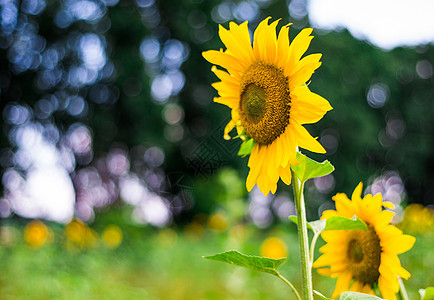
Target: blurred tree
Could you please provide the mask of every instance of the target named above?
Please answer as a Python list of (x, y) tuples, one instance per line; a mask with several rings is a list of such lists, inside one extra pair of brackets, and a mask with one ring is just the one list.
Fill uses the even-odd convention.
[[(285, 1), (210, 1), (192, 0), (174, 1), (134, 0), (62, 1), (28, 0), (20, 2), (9, 0), (2, 3), (0, 38), (0, 77), (2, 122), (0, 144), (0, 161), (3, 181), (2, 190), (1, 215), (8, 218), (13, 212), (32, 218), (17, 208), (17, 203), (25, 200), (18, 190), (28, 190), (29, 173), (47, 156), (38, 156), (36, 140), (41, 139), (56, 158), (56, 162), (70, 177), (75, 193), (74, 213), (83, 220), (92, 221), (93, 209), (111, 204), (129, 194), (132, 198), (126, 201), (140, 208), (140, 220), (161, 225), (166, 223), (150, 220), (143, 211), (153, 207), (148, 200), (152, 196), (173, 215), (184, 216), (184, 211), (211, 210), (213, 206), (194, 206), (194, 185), (206, 180), (225, 164), (236, 168), (244, 179), (247, 173), (247, 160), (236, 157), (239, 141), (226, 141), (222, 139), (227, 108), (211, 102), (216, 93), (209, 84), (217, 80), (210, 70), (211, 66), (202, 58), (202, 51), (225, 46), (218, 40), (218, 22), (226, 27), (229, 21), (241, 22), (248, 19), (252, 29), (267, 15), (282, 19), (281, 23), (294, 22), (291, 37), (309, 23), (304, 9), (297, 4), (286, 5)], [(321, 203), (337, 191), (351, 191), (359, 181), (371, 182), (388, 171), (396, 171), (402, 179), (410, 201), (431, 204), (434, 197), (433, 119), (434, 97), (432, 66), (434, 61), (434, 47), (429, 45), (412, 48), (399, 48), (386, 52), (353, 38), (347, 31), (325, 33), (318, 30), (309, 52), (323, 52), (323, 65), (314, 75), (309, 87), (329, 100), (334, 108), (319, 124), (308, 128), (328, 150), (326, 157), (337, 167), (326, 188), (318, 182), (310, 185), (318, 197), (310, 205), (314, 216)], [(200, 201), (214, 201), (214, 189), (200, 189)], [(133, 181), (141, 186), (142, 198), (133, 200), (133, 190), (125, 188)], [(321, 161), (324, 156), (310, 154)]]

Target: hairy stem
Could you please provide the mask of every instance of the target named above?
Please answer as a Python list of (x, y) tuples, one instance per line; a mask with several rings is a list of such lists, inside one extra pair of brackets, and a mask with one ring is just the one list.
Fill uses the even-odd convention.
[(293, 188), (297, 214), (298, 226), (298, 233), (300, 249), (300, 258), (302, 270), (302, 284), (303, 300), (313, 300), (313, 291), (312, 282), (311, 263), (309, 250), (307, 226), (306, 214), (304, 198), (303, 193), (304, 183), (300, 181), (296, 174), (291, 170), (292, 174)]

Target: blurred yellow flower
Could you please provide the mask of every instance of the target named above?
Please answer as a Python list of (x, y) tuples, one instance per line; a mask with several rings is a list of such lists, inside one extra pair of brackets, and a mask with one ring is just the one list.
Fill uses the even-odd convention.
[(224, 231), (226, 230), (228, 226), (228, 222), (227, 218), (224, 214), (220, 213), (213, 213), (209, 218), (207, 224), (209, 228), (215, 231), (220, 232)]
[(26, 226), (24, 230), (24, 237), (27, 244), (32, 247), (37, 248), (41, 247), (42, 246), (49, 241), (50, 237), (52, 234), (51, 230), (42, 222), (38, 220), (34, 220), (34, 221), (29, 222)]
[(225, 51), (210, 50), (203, 53), (204, 58), (213, 64), (221, 66), (225, 71), (213, 66), (212, 70), (221, 81), (212, 84), (220, 95), (213, 100), (231, 108), (231, 118), (224, 131), (224, 139), (230, 139), (229, 133), (235, 127), (240, 138), (249, 142), (250, 147), (246, 154), (250, 154), (248, 165), (250, 169), (246, 183), (249, 192), (256, 183), (265, 196), (270, 192), (275, 193), (279, 177), (287, 184), (291, 183), (290, 164), (297, 164), (296, 156), (297, 146), (313, 152), (325, 153), (324, 147), (301, 125), (317, 122), (332, 108), (327, 100), (309, 90), (306, 84), (314, 72), (321, 64), (321, 54), (312, 54), (301, 58), (310, 45), (312, 29), (304, 29), (289, 43), (289, 24), (282, 27), (277, 38), (276, 29), (279, 20), (268, 25), (270, 16), (259, 24), (253, 35), (253, 47), (251, 40), (247, 22), (238, 25), (232, 22), (229, 25), (229, 31), (220, 25), (219, 35), (226, 47)]
[(110, 249), (113, 249), (118, 247), (121, 243), (123, 238), (123, 234), (121, 229), (117, 225), (111, 224), (106, 227), (103, 232), (101, 237), (104, 245), (105, 246)]
[(90, 248), (95, 247), (98, 243), (98, 234), (84, 223), (77, 219), (75, 219), (65, 226), (65, 234), (67, 238), (67, 247), (71, 248), (72, 247), (78, 247), (79, 249)]
[(177, 242), (178, 238), (178, 235), (176, 231), (171, 228), (165, 228), (160, 231), (158, 235), (158, 239), (161, 245), (165, 247), (170, 248), (174, 246)]
[(203, 225), (200, 223), (196, 221), (194, 221), (185, 226), (184, 230), (184, 234), (186, 238), (192, 241), (196, 241), (200, 240), (203, 236), (205, 230)]
[(422, 234), (428, 233), (429, 235), (434, 233), (433, 229), (434, 221), (434, 209), (426, 207), (421, 204), (409, 204), (405, 209), (404, 213), (404, 217), (400, 225), (401, 228), (404, 228), (410, 232)]
[(243, 224), (235, 224), (237, 225), (232, 226), (229, 232), (230, 239), (233, 241), (238, 241), (236, 242), (242, 243), (246, 241), (249, 235), (249, 232), (247, 227)]
[(20, 236), (20, 233), (18, 229), (12, 226), (0, 226), (0, 246), (8, 247), (12, 246), (17, 243)]
[(264, 257), (276, 259), (287, 257), (288, 253), (287, 248), (285, 244), (280, 238), (276, 237), (268, 237), (262, 244), (260, 250), (260, 255)]
[(404, 235), (401, 230), (390, 224), (394, 212), (382, 208), (395, 208), (391, 202), (383, 202), (381, 193), (374, 196), (370, 194), (361, 199), (362, 183), (359, 183), (353, 193), (350, 201), (344, 193), (339, 193), (333, 197), (337, 209), (324, 211), (321, 219), (326, 219), (332, 216), (342, 216), (350, 218), (355, 215), (369, 226), (367, 231), (359, 230), (338, 230), (324, 231), (321, 236), (328, 243), (320, 248), (320, 252), (325, 253), (314, 262), (313, 267), (319, 268), (318, 273), (338, 278), (332, 298), (336, 298), (343, 292), (348, 290), (370, 294), (374, 294), (373, 288), (377, 283), (383, 299), (396, 300), (396, 294), (399, 290), (398, 276), (408, 280), (410, 273), (401, 266), (398, 255), (407, 251), (412, 248), (415, 242), (415, 238), (409, 235)]

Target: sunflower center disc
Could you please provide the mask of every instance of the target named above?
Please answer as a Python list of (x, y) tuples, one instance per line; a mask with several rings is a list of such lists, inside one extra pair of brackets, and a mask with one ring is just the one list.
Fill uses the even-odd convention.
[(243, 105), (243, 108), (250, 122), (254, 123), (258, 123), (262, 118), (266, 110), (265, 95), (265, 90), (253, 84), (248, 85), (245, 90), (245, 91), (241, 96), (241, 101)]
[(349, 236), (349, 241), (347, 251), (348, 264), (353, 274), (353, 277), (362, 283), (371, 285), (378, 281), (380, 275), (379, 268), (381, 261), (381, 248), (379, 239), (375, 231), (372, 227), (368, 227), (368, 231), (354, 230)]
[(243, 75), (241, 79), (240, 90), (240, 118), (245, 131), (256, 142), (260, 144), (266, 145), (270, 144), (283, 133), (289, 123), (290, 117), (290, 96), (288, 79), (281, 70), (272, 65), (269, 65), (262, 62), (256, 62), (249, 67)]

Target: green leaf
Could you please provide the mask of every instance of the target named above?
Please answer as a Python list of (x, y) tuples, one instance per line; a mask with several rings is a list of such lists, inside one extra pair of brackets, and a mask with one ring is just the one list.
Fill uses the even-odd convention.
[(340, 295), (339, 300), (380, 300), (383, 299), (376, 296), (360, 293), (354, 292), (345, 292)]
[(321, 298), (321, 299), (326, 300), (333, 300), (330, 298), (328, 298), (324, 296), (324, 295), (319, 292), (315, 290), (313, 290), (314, 294), (315, 294)]
[(353, 218), (348, 218), (340, 216), (334, 216), (327, 218), (325, 228), (323, 229), (324, 231), (329, 230), (367, 230), (367, 225), (361, 220), (355, 216), (351, 217)]
[(302, 183), (309, 179), (324, 176), (329, 174), (334, 171), (334, 166), (327, 160), (320, 163), (313, 160), (304, 155), (297, 151), (297, 159), (299, 163), (298, 165), (291, 165), (291, 168), (295, 173)]
[(253, 150), (253, 149), (255, 145), (255, 142), (252, 138), (244, 140), (240, 147), (240, 149), (238, 153), (239, 156), (245, 157), (246, 155), (250, 155)]
[[(307, 222), (307, 227), (315, 233), (313, 234), (320, 234), (324, 229), (326, 222), (326, 220), (315, 220), (317, 221)], [(289, 216), (289, 220), (298, 225), (298, 223), (297, 216), (292, 215), (294, 216)]]
[[(315, 233), (313, 234), (319, 234), (323, 231), (330, 230), (367, 230), (367, 225), (361, 220), (355, 216), (351, 217), (353, 218), (348, 218), (340, 216), (333, 216), (326, 219), (307, 222), (307, 227)], [(298, 221), (296, 216), (289, 216), (289, 220), (298, 225)]]
[(291, 215), (290, 217), (289, 215), (289, 220), (293, 222), (294, 224), (298, 225), (298, 223), (297, 216), (293, 215)]
[(310, 222), (308, 222), (309, 225), (312, 229), (315, 234), (319, 234), (323, 231), (326, 226), (327, 220), (325, 219), (321, 220), (318, 220)]
[(434, 287), (429, 287), (425, 289), (419, 289), (419, 293), (421, 296), (421, 300), (434, 300)]
[[(291, 215), (290, 217), (289, 215), (289, 220), (291, 221), (298, 226), (298, 221), (297, 216), (293, 215)], [(307, 223), (307, 228), (313, 231), (313, 229), (310, 225), (308, 221)]]
[(256, 256), (245, 255), (235, 250), (233, 250), (210, 256), (204, 256), (204, 258), (227, 263), (259, 271), (272, 274), (276, 276), (280, 275), (277, 270), (277, 269), (282, 263), (286, 261), (286, 258), (274, 259)]
[[(354, 292), (345, 292), (340, 295), (339, 300), (381, 300), (383, 299), (376, 296), (360, 293)], [(314, 290), (313, 292), (323, 300), (333, 300), (330, 298), (326, 297), (319, 292)]]

